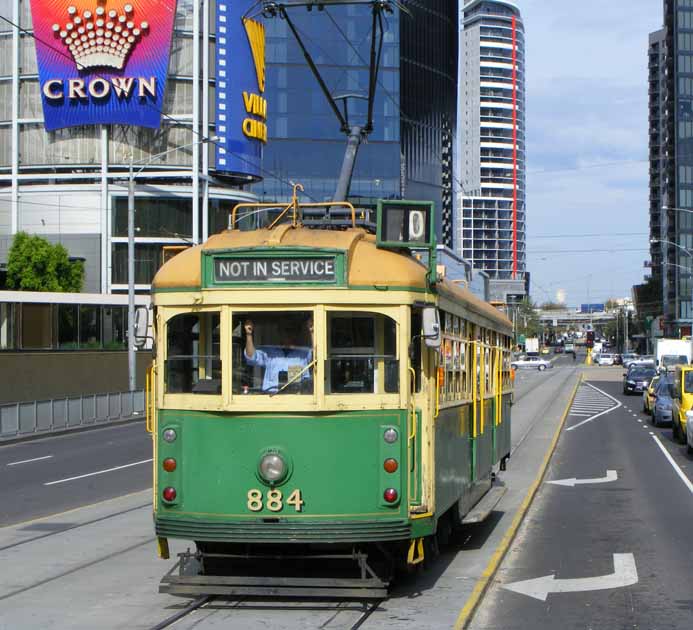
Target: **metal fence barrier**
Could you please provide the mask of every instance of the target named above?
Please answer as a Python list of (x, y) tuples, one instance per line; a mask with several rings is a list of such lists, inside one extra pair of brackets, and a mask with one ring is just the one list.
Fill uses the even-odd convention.
[(38, 434), (48, 434), (83, 427), (106, 424), (123, 420), (139, 415), (144, 419), (145, 397), (143, 389), (132, 392), (121, 392), (102, 394), (94, 394), (46, 400), (4, 404), (0, 405), (0, 441)]

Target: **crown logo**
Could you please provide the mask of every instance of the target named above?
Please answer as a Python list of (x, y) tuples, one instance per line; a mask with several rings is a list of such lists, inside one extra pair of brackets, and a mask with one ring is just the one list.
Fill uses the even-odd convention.
[(137, 26), (133, 18), (134, 10), (132, 4), (125, 4), (120, 14), (114, 9), (107, 10), (104, 6), (99, 6), (92, 11), (84, 10), (80, 16), (75, 6), (69, 6), (67, 10), (68, 22), (63, 26), (57, 23), (52, 26), (54, 34), (61, 39), (70, 52), (79, 70), (96, 67), (110, 67), (122, 70), (128, 56), (143, 34), (148, 33), (149, 23), (143, 20)]
[(253, 19), (244, 18), (243, 22), (251, 48), (253, 58), (260, 92), (264, 94), (265, 86), (265, 32), (263, 24)]

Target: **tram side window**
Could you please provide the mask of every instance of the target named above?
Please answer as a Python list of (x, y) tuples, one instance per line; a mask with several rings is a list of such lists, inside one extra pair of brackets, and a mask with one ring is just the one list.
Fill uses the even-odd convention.
[(277, 311), (263, 312), (234, 313), (232, 321), (232, 363), (233, 367), (232, 394), (266, 395), (287, 394), (312, 395), (314, 390), (314, 364), (313, 313), (309, 311)]
[(399, 361), (397, 357), (397, 335), (396, 322), (390, 318), (379, 314), (359, 312), (328, 313), (328, 353), (326, 369), (326, 393), (338, 393), (342, 394), (355, 393), (397, 393), (399, 389)]
[(220, 313), (215, 312), (177, 315), (167, 322), (167, 356), (165, 368), (166, 392), (170, 394), (177, 393), (220, 395), (222, 390), (222, 365), (220, 357)]

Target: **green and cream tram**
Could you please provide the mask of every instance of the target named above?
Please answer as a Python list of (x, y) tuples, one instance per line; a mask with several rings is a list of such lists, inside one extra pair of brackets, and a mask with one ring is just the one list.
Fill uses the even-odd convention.
[[(228, 230), (175, 256), (160, 269), (152, 284), (156, 357), (148, 379), (148, 425), (154, 445), (154, 521), (161, 556), (168, 557), (168, 539), (194, 540), (198, 549), (181, 559), (179, 575), (168, 574), (161, 587), (166, 592), (235, 594), (287, 587), (286, 572), (279, 582), (265, 575), (235, 586), (228, 569), (218, 570), (225, 558), (231, 567), (241, 558), (355, 559), (363, 583), (382, 594), (394, 569), (416, 565), (466, 519), (479, 520), (495, 503), (494, 471), (509, 457), (511, 392), (510, 364), (511, 324), (504, 315), (444, 276), (435, 264), (434, 249), (423, 263), (414, 252), (433, 243), (430, 205), (395, 201), (380, 207), (378, 235), (361, 228), (321, 229), (301, 226), (299, 205), (294, 202), (292, 219), (253, 231)], [(338, 580), (325, 584), (348, 590), (357, 582)]]

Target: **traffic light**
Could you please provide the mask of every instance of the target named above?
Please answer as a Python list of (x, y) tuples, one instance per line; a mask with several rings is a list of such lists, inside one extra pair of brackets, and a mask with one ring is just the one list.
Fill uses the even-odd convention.
[(587, 331), (586, 338), (586, 347), (589, 348), (593, 348), (594, 346), (594, 340), (595, 336), (594, 331)]

